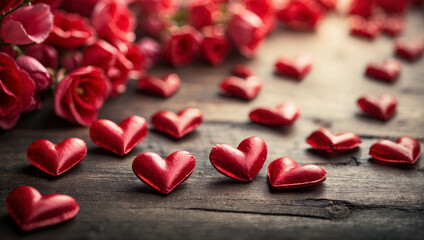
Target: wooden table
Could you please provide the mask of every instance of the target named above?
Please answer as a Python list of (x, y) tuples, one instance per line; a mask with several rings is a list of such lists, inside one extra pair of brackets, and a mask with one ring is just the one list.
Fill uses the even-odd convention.
[[(363, 74), (366, 63), (372, 60), (381, 61), (393, 55), (393, 40), (382, 35), (373, 42), (350, 36), (346, 17), (331, 13), (315, 33), (288, 31), (280, 28), (265, 41), (258, 57), (249, 61), (237, 56), (230, 57), (221, 67), (214, 68), (198, 62), (180, 69), (160, 67), (151, 70), (149, 74), (160, 75), (169, 72), (177, 72), (183, 81), (181, 88), (172, 98), (162, 99), (140, 93), (135, 81), (130, 82), (127, 92), (118, 98), (107, 101), (99, 117), (118, 122), (131, 115), (138, 115), (149, 119), (158, 110), (177, 111), (186, 107), (198, 107), (204, 112), (204, 123), (194, 132), (178, 141), (152, 130), (144, 141), (125, 157), (118, 157), (98, 147), (89, 139), (89, 129), (70, 124), (54, 115), (51, 96), (46, 98), (42, 110), (25, 115), (14, 129), (0, 133), (0, 222), (0, 239), (225, 239), (405, 239), (424, 239), (424, 163), (422, 158), (412, 166), (382, 164), (371, 159), (368, 153), (369, 147), (380, 139), (387, 138), (393, 140), (401, 136), (412, 136), (424, 143), (424, 59), (413, 64), (404, 62), (401, 78), (391, 84), (369, 79)], [(8, 215), (5, 205), (6, 196), (14, 188), (23, 185), (35, 186), (42, 194), (59, 193), (72, 195), (82, 207), (75, 219), (65, 223), (23, 234)], [(196, 167), (190, 178), (167, 196), (159, 194), (139, 181), (132, 171), (131, 164), (135, 156), (142, 152), (152, 151), (165, 156), (176, 150), (192, 151), (196, 159)], [(266, 141), (269, 151), (265, 165), (253, 182), (245, 184), (232, 180), (218, 173), (209, 162), (208, 155), (213, 144), (225, 143), (237, 146), (245, 137), (260, 136)], [(88, 153), (84, 161), (68, 172), (58, 177), (51, 177), (32, 166), (26, 158), (27, 146), (41, 137), (57, 143), (68, 137), (84, 138), (88, 146)], [(266, 169), (270, 161), (286, 155), (303, 164), (313, 163), (322, 166), (328, 173), (326, 182), (313, 187), (288, 191), (272, 191), (269, 186)], [(264, 87), (257, 98), (248, 102), (220, 95), (217, 86), (234, 63), (247, 63), (264, 81)], [(304, 139), (320, 126), (335, 132), (354, 131), (364, 140), (359, 149), (340, 154), (327, 154), (312, 150)], [(257, 106), (274, 106), (286, 100), (294, 101), (302, 110), (302, 117), (292, 127), (270, 128), (251, 123), (248, 117), (249, 110)], [(356, 105), (356, 98), (365, 93), (375, 94), (390, 93), (397, 97), (399, 104), (396, 116), (386, 123), (364, 116)], [(312, 72), (301, 83), (273, 74), (273, 63), (279, 55), (292, 56), (300, 52), (307, 52), (313, 55), (315, 62)], [(404, 37), (422, 37), (424, 33), (424, 17), (418, 10), (408, 14), (408, 22)]]

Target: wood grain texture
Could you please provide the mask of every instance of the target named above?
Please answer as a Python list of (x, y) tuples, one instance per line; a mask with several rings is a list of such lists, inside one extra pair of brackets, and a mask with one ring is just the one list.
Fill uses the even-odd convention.
[[(42, 110), (23, 116), (15, 129), (0, 133), (0, 198), (2, 202), (0, 209), (0, 239), (239, 239), (424, 239), (424, 165), (422, 157), (413, 166), (397, 165), (384, 165), (369, 158), (368, 150), (371, 145), (382, 138), (396, 139), (401, 136), (412, 136), (424, 143), (424, 59), (412, 64), (404, 62), (401, 78), (391, 84), (371, 80), (363, 75), (366, 63), (372, 60), (383, 60), (393, 55), (393, 40), (383, 35), (372, 42), (349, 36), (347, 18), (331, 13), (316, 33), (295, 32), (279, 29), (266, 40), (258, 57), (250, 62), (234, 55), (220, 67), (215, 68), (199, 63), (176, 70), (163, 67), (152, 69), (151, 74), (162, 75), (168, 72), (178, 72), (183, 82), (180, 90), (168, 100), (142, 94), (134, 81), (130, 82), (127, 92), (118, 98), (109, 100), (100, 112), (100, 117), (119, 122), (130, 115), (138, 115), (149, 119), (158, 110), (177, 111), (186, 107), (199, 107), (203, 112), (205, 121), (196, 131), (177, 141), (157, 132), (152, 129), (145, 140), (126, 156), (120, 157), (101, 149), (91, 142), (88, 129), (70, 124), (54, 115), (51, 96), (46, 97)], [(14, 187), (31, 184), (43, 194), (56, 192), (71, 195), (79, 202), (81, 209), (75, 219), (65, 223), (23, 234), (8, 215), (5, 205), (6, 196)], [(165, 157), (176, 150), (187, 150), (194, 154), (197, 165), (191, 177), (166, 197), (145, 186), (132, 172), (130, 163), (140, 152), (153, 151)], [(218, 173), (209, 162), (208, 155), (212, 146), (218, 143), (236, 145), (245, 138), (258, 135), (266, 141), (269, 151), (265, 165), (253, 182), (247, 184), (234, 181)], [(88, 152), (86, 159), (61, 177), (51, 177), (32, 166), (25, 157), (28, 145), (41, 137), (57, 142), (69, 137), (78, 137), (87, 142)], [(277, 191), (269, 189), (266, 168), (272, 160), (287, 155), (302, 164), (314, 163), (328, 170), (327, 180), (322, 184), (301, 190)], [(218, 84), (228, 73), (232, 65), (241, 62), (248, 64), (264, 81), (264, 88), (255, 100), (248, 102), (222, 96), (218, 90)], [(353, 131), (364, 140), (359, 149), (340, 154), (327, 154), (310, 149), (304, 139), (318, 127), (325, 127), (334, 132)], [(293, 127), (271, 128), (251, 123), (248, 118), (249, 111), (255, 106), (274, 106), (286, 100), (294, 101), (301, 109), (302, 115)], [(364, 116), (356, 105), (356, 99), (365, 92), (377, 95), (388, 92), (394, 95), (399, 101), (398, 111), (394, 118), (386, 123)], [(279, 55), (292, 56), (302, 51), (310, 53), (316, 59), (312, 71), (301, 83), (273, 74), (273, 63)], [(422, 13), (417, 11), (408, 14), (408, 24), (404, 37), (424, 36), (424, 21)]]

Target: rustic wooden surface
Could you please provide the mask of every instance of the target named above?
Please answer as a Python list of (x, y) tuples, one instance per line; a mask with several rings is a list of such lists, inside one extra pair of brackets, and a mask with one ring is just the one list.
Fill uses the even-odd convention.
[[(365, 64), (371, 60), (383, 60), (393, 55), (393, 42), (389, 37), (381, 36), (373, 42), (349, 36), (347, 18), (331, 13), (316, 33), (296, 32), (279, 29), (267, 39), (256, 59), (248, 61), (236, 56), (229, 58), (222, 67), (213, 68), (201, 63), (175, 70), (166, 68), (155, 68), (149, 73), (160, 75), (170, 71), (178, 72), (183, 81), (181, 89), (170, 99), (162, 99), (140, 93), (135, 82), (130, 82), (128, 92), (116, 99), (109, 100), (100, 112), (100, 117), (119, 122), (130, 115), (139, 115), (149, 119), (156, 110), (179, 110), (186, 107), (199, 107), (204, 113), (204, 123), (194, 132), (178, 142), (152, 130), (144, 141), (125, 157), (118, 157), (98, 147), (90, 141), (88, 128), (78, 127), (54, 116), (51, 97), (46, 98), (42, 110), (23, 116), (15, 129), (0, 133), (0, 239), (224, 239), (341, 239), (424, 239), (424, 163), (422, 157), (414, 166), (386, 165), (371, 160), (368, 151), (370, 145), (383, 138), (395, 139), (400, 136), (412, 136), (424, 143), (424, 59), (412, 64), (404, 62), (401, 78), (389, 85), (363, 76)], [(80, 204), (81, 209), (76, 218), (68, 222), (23, 234), (8, 215), (5, 205), (6, 196), (14, 188), (22, 185), (33, 185), (43, 194), (58, 192), (73, 196)], [(192, 152), (196, 158), (197, 165), (191, 177), (168, 196), (160, 195), (139, 181), (132, 171), (131, 164), (134, 157), (141, 152), (152, 151), (164, 156), (181, 149)], [(218, 173), (209, 162), (208, 155), (213, 144), (226, 143), (236, 146), (243, 139), (252, 135), (261, 136), (266, 142), (270, 151), (265, 165), (253, 182), (247, 184), (234, 181)], [(28, 145), (41, 137), (57, 142), (69, 137), (78, 137), (85, 140), (89, 149), (86, 159), (61, 177), (51, 177), (32, 166), (25, 157)], [(271, 161), (282, 156), (288, 156), (303, 164), (311, 163), (320, 165), (328, 171), (327, 180), (322, 184), (301, 190), (281, 191), (270, 190), (265, 169)], [(219, 95), (217, 85), (228, 73), (231, 65), (245, 61), (266, 83), (259, 96), (250, 103)], [(354, 131), (364, 140), (359, 149), (341, 154), (324, 154), (310, 149), (304, 139), (318, 127), (325, 127), (335, 132)], [(295, 101), (302, 110), (302, 116), (292, 127), (268, 128), (249, 122), (248, 111), (257, 106), (274, 106), (285, 100)], [(399, 98), (399, 107), (396, 116), (386, 124), (362, 115), (354, 101), (364, 93), (380, 94), (388, 92)], [(303, 51), (312, 54), (316, 60), (312, 72), (301, 83), (275, 75), (272, 70), (275, 59), (282, 54), (291, 56)], [(408, 15), (408, 24), (404, 36), (419, 37), (424, 35), (424, 21), (422, 13), (416, 11)]]

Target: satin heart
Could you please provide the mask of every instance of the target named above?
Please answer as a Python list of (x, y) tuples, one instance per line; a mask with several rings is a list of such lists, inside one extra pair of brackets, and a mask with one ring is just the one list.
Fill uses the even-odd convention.
[(362, 37), (372, 39), (379, 35), (380, 31), (381, 30), (379, 21), (378, 21), (374, 19), (368, 19), (370, 20), (357, 16), (359, 17), (354, 17), (351, 22), (350, 28), (351, 34)]
[(357, 102), (360, 107), (363, 111), (369, 115), (384, 121), (388, 120), (392, 117), (395, 112), (397, 104), (397, 101), (392, 95), (388, 94), (383, 94), (379, 97), (377, 97), (370, 95), (365, 95), (358, 99)]
[(366, 70), (366, 74), (371, 77), (378, 79), (383, 80), (387, 82), (391, 82), (398, 77), (401, 70), (401, 64), (398, 60), (394, 59), (388, 59), (382, 63), (372, 62), (368, 64)]
[(395, 42), (395, 51), (397, 55), (402, 57), (410, 61), (414, 61), (421, 57), (424, 51), (424, 40), (420, 39), (417, 39), (409, 41), (404, 39), (400, 39)]
[(418, 159), (421, 153), (421, 149), (419, 141), (413, 138), (407, 137), (401, 137), (396, 140), (396, 143), (388, 140), (382, 140), (372, 145), (370, 149), (369, 154), (375, 159), (386, 162), (414, 164)]
[(264, 141), (258, 137), (251, 137), (242, 141), (237, 148), (238, 149), (226, 144), (218, 144), (212, 147), (209, 157), (210, 161), (217, 171), (227, 176), (241, 181), (250, 182), (259, 172), (263, 166), (267, 156), (267, 147)]
[(44, 139), (40, 139), (32, 143), (28, 148), (27, 153), (27, 157), (30, 162), (36, 167), (41, 170), (53, 176), (57, 176), (67, 171), (74, 166), (80, 162), (85, 158), (87, 151), (86, 143), (82, 140), (77, 138), (69, 138), (56, 145), (49, 141)]
[(300, 80), (305, 77), (306, 73), (307, 75), (311, 69), (313, 62), (312, 57), (308, 55), (304, 54), (300, 55), (299, 55), (292, 59), (285, 57), (281, 57), (276, 61), (275, 66), (275, 70), (280, 74), (284, 75)]
[(148, 130), (148, 126), (146, 121), (143, 117), (135, 116), (131, 116), (124, 120), (118, 125), (113, 122), (109, 120), (103, 119), (98, 120), (91, 125), (90, 130), (90, 136), (93, 142), (99, 146), (120, 155), (124, 155), (129, 152), (147, 136)]
[(289, 125), (293, 124), (300, 115), (300, 110), (295, 104), (288, 102), (281, 104), (274, 108), (257, 108), (250, 112), (249, 116), (252, 121), (260, 124), (277, 126), (280, 125)]
[(237, 64), (235, 65), (234, 65), (231, 71), (233, 75), (243, 78), (246, 78), (250, 76), (254, 75), (254, 73), (252, 69), (251, 69), (247, 66), (243, 64)]
[(170, 154), (166, 159), (162, 159), (158, 154), (150, 152), (142, 153), (135, 158), (132, 165), (133, 170), (136, 176), (143, 182), (153, 188), (165, 194), (169, 193), (189, 177), (195, 168), (195, 159), (192, 154), (186, 151), (177, 151)]
[(314, 148), (327, 151), (328, 152), (340, 152), (355, 148), (362, 142), (360, 138), (355, 134), (350, 132), (345, 133), (341, 133), (334, 135), (326, 129), (322, 128), (312, 133), (306, 140), (310, 145)]
[(169, 111), (159, 111), (152, 117), (151, 121), (153, 125), (156, 129), (160, 131), (168, 134), (178, 139), (183, 137), (190, 132), (194, 130), (202, 123), (203, 115), (199, 109), (195, 108), (188, 108), (181, 111), (177, 114)]
[(394, 16), (387, 16), (382, 19), (381, 24), (381, 25), (383, 32), (393, 37), (398, 35), (403, 31), (405, 23), (405, 18), (401, 16), (396, 16), (398, 15)]
[(277, 159), (270, 163), (268, 167), (268, 175), (270, 183), (272, 188), (279, 189), (289, 189), (306, 187), (318, 184), (326, 180), (326, 171), (322, 168), (315, 165), (309, 164), (298, 166), (297, 162), (287, 157), (283, 157)]
[(159, 95), (165, 98), (170, 96), (176, 92), (180, 86), (181, 82), (181, 81), (178, 75), (174, 73), (164, 75), (161, 79), (154, 76), (145, 76), (139, 79), (138, 82), (142, 90), (151, 93), (158, 95)]
[(261, 89), (263, 85), (263, 84), (262, 80), (258, 77), (253, 75), (246, 78), (242, 78), (234, 76), (231, 76), (226, 78), (221, 82), (220, 87), (222, 91), (229, 94), (242, 99), (249, 100), (250, 100), (256, 97)]
[(16, 188), (10, 192), (6, 200), (7, 209), (14, 220), (23, 231), (29, 231), (38, 228), (57, 224), (73, 218), (79, 212), (79, 206), (75, 199), (67, 195), (59, 194), (50, 194), (43, 196), (34, 188), (30, 186), (23, 186)]

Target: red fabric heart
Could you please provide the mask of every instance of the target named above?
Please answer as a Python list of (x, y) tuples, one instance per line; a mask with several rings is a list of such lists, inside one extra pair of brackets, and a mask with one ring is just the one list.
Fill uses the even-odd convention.
[(361, 142), (360, 137), (355, 134), (350, 132), (336, 134), (332, 134), (330, 131), (322, 128), (312, 133), (306, 140), (310, 145), (314, 148), (327, 151), (328, 152), (340, 152), (344, 151), (358, 147)]
[(163, 97), (166, 98), (170, 96), (176, 92), (180, 86), (181, 82), (181, 81), (178, 75), (174, 73), (164, 75), (161, 79), (154, 76), (145, 76), (139, 79), (138, 82), (143, 91), (144, 91), (158, 95)]
[(309, 164), (298, 166), (297, 162), (287, 157), (283, 157), (277, 159), (270, 163), (268, 167), (268, 175), (270, 183), (272, 188), (279, 189), (289, 189), (306, 187), (318, 184), (326, 180), (326, 171), (322, 168), (316, 165)]
[(382, 140), (372, 145), (368, 153), (375, 159), (386, 162), (414, 164), (418, 159), (421, 154), (421, 150), (420, 143), (416, 139), (408, 137), (401, 137), (396, 140), (396, 143), (388, 140)]
[(285, 57), (281, 57), (276, 61), (275, 66), (275, 70), (280, 74), (294, 78), (300, 80), (304, 78), (309, 72), (311, 69), (313, 62), (312, 57), (306, 54), (301, 54), (303, 55), (299, 55), (292, 59)]
[(38, 228), (57, 224), (73, 218), (79, 212), (79, 206), (75, 199), (70, 196), (61, 194), (50, 194), (43, 196), (34, 188), (30, 186), (23, 186), (16, 188), (10, 192), (6, 200), (7, 209), (14, 220), (23, 231), (29, 231)]
[(82, 139), (74, 138), (69, 138), (56, 145), (49, 141), (44, 139), (37, 140), (31, 144), (28, 148), (27, 153), (27, 157), (30, 162), (36, 167), (41, 170), (53, 176), (57, 176), (67, 171), (74, 166), (80, 162), (85, 158), (87, 152), (87, 148), (85, 143)]
[(263, 107), (261, 108), (257, 108), (250, 112), (249, 116), (252, 121), (260, 124), (277, 126), (280, 125), (292, 125), (297, 119), (300, 115), (300, 109), (294, 104), (290, 102), (286, 102), (281, 104), (274, 108), (267, 108)]
[(231, 76), (226, 78), (221, 82), (220, 87), (222, 91), (229, 94), (242, 99), (249, 100), (250, 100), (256, 97), (261, 89), (263, 85), (263, 84), (262, 80), (258, 77), (253, 75), (246, 78), (242, 78), (234, 76)]
[(177, 151), (170, 154), (166, 159), (162, 159), (158, 154), (150, 152), (142, 153), (135, 158), (132, 165), (133, 170), (136, 176), (143, 182), (153, 188), (165, 194), (169, 193), (189, 177), (195, 168), (195, 159), (193, 155), (186, 151)]
[(401, 70), (401, 64), (398, 60), (394, 59), (389, 59), (387, 60), (386, 60), (382, 63), (372, 62), (367, 65), (366, 72), (367, 75), (376, 79), (379, 79), (387, 82), (391, 82), (398, 77), (399, 74)]
[(212, 164), (217, 171), (227, 176), (241, 181), (250, 182), (259, 172), (263, 166), (267, 156), (267, 147), (263, 139), (256, 137), (251, 137), (242, 141), (237, 148), (238, 149), (226, 144), (218, 144), (212, 147), (209, 157)]
[(355, 17), (352, 19), (350, 28), (351, 34), (362, 37), (366, 38), (373, 39), (379, 35), (381, 29), (379, 21), (374, 19), (367, 19), (357, 16), (359, 17)]
[(202, 122), (203, 118), (203, 114), (199, 109), (195, 108), (187, 108), (182, 110), (178, 114), (168, 111), (159, 111), (152, 117), (151, 121), (153, 125), (156, 129), (160, 131), (168, 134), (178, 139), (183, 137), (190, 132), (196, 129)]
[(363, 111), (369, 115), (384, 121), (388, 120), (392, 117), (395, 112), (397, 104), (397, 101), (392, 95), (388, 94), (383, 94), (379, 97), (378, 97), (371, 95), (365, 95), (358, 99), (357, 102), (360, 107)]
[(243, 64), (237, 64), (233, 66), (231, 71), (233, 75), (243, 78), (247, 78), (248, 77), (254, 75), (254, 73), (252, 69), (247, 66)]
[(397, 36), (398, 35), (403, 31), (405, 23), (405, 19), (403, 16), (397, 15), (393, 15), (395, 16), (387, 16), (383, 18), (385, 19), (381, 19), (382, 28), (383, 32), (393, 37)]
[(402, 57), (410, 61), (414, 61), (418, 59), (423, 54), (424, 50), (424, 40), (420, 39), (417, 39), (409, 41), (404, 39), (400, 39), (396, 41), (395, 46), (395, 50), (397, 55)]
[(90, 130), (90, 136), (93, 142), (99, 146), (120, 155), (124, 155), (129, 152), (147, 136), (148, 130), (148, 126), (146, 121), (143, 117), (135, 116), (130, 116), (124, 120), (118, 125), (113, 122), (109, 120), (103, 119), (98, 120), (91, 125)]

